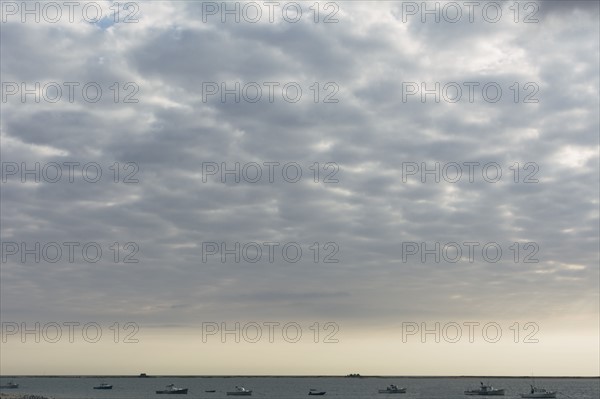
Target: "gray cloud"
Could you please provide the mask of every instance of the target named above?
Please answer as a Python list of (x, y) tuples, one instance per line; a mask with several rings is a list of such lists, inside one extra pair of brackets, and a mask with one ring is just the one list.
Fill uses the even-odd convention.
[[(21, 103), (13, 98), (2, 105), (2, 162), (98, 162), (104, 173), (101, 182), (22, 183), (12, 176), (2, 187), (2, 241), (23, 242), (97, 241), (105, 250), (101, 262), (21, 263), (15, 256), (2, 265), (2, 315), (7, 319), (96, 317), (100, 319), (133, 318), (152, 325), (195, 325), (205, 317), (231, 319), (279, 317), (386, 323), (390, 313), (399, 317), (516, 317), (551, 317), (569, 304), (598, 301), (598, 39), (597, 2), (541, 2), (541, 23), (525, 26), (504, 18), (500, 23), (403, 23), (396, 4), (340, 4), (339, 24), (241, 24), (202, 23), (197, 4), (171, 3), (163, 8), (144, 3), (140, 24), (116, 24), (104, 30), (96, 26), (6, 23), (2, 27), (2, 82), (56, 81), (97, 82), (105, 89), (101, 102)], [(275, 183), (238, 183), (202, 182), (202, 162), (263, 162), (300, 163), (304, 175), (299, 183), (287, 183), (278, 175)], [(402, 261), (402, 242), (499, 242), (505, 253), (500, 263), (466, 262)], [(300, 242), (304, 250), (301, 262), (240, 262), (202, 261), (202, 242)], [(301, 102), (220, 102), (217, 96), (202, 102), (202, 82), (298, 82), (304, 90)], [(504, 89), (501, 101), (489, 104), (478, 94), (472, 104), (464, 97), (456, 104), (402, 98), (403, 83), (495, 82)], [(402, 163), (473, 162), (501, 164), (503, 176), (498, 184), (484, 181), (478, 168), (474, 184), (464, 175), (459, 183), (421, 183), (416, 175), (403, 182)], [(514, 241), (539, 243), (539, 263), (513, 263), (510, 247)], [(113, 183), (110, 167), (114, 162), (139, 164), (138, 184)], [(338, 104), (313, 103), (310, 84), (332, 82), (339, 85)], [(114, 264), (110, 244), (138, 243), (140, 263)], [(313, 183), (312, 163), (330, 163), (339, 164), (338, 184)], [(113, 103), (112, 83), (137, 82), (139, 103)], [(313, 263), (312, 243), (337, 242), (339, 263), (322, 263), (327, 251), (321, 248), (319, 263)], [(539, 183), (523, 184), (525, 162), (537, 164)], [(538, 103), (522, 104), (527, 82), (536, 83)], [(512, 183), (514, 162), (520, 162), (520, 183)], [(513, 82), (520, 87), (520, 103), (513, 102)]]

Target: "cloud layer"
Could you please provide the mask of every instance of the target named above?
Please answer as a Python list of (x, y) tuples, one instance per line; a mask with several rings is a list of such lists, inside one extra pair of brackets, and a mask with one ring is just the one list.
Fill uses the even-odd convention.
[[(139, 2), (134, 24), (108, 18), (93, 24), (84, 20), (28, 23), (5, 13), (2, 25), (2, 163), (2, 320), (132, 320), (151, 327), (197, 326), (204, 320), (336, 320), (358, 334), (369, 326), (393, 327), (403, 320), (532, 320), (551, 323), (564, 313), (583, 317), (574, 328), (598, 332), (599, 49), (598, 2), (547, 1), (515, 14), (509, 3), (502, 3), (502, 18), (493, 23), (478, 8), (453, 24), (409, 7), (422, 4), (349, 2), (327, 8), (321, 2), (318, 24), (308, 2), (298, 23), (290, 23), (276, 9), (274, 23), (268, 22), (266, 5), (259, 23), (226, 21), (201, 2)], [(58, 262), (34, 261), (34, 256), (10, 255), (12, 242), (29, 246), (60, 243), (64, 253)], [(256, 246), (250, 245), (238, 264), (232, 255), (206, 255), (207, 242), (225, 243), (228, 249), (257, 242), (263, 251), (261, 260), (252, 264)], [(32, 87), (56, 81), (63, 91), (59, 102), (52, 85), (37, 104), (32, 93), (21, 100), (21, 83)], [(93, 264), (82, 257), (81, 248), (92, 241), (103, 249), (101, 260)], [(439, 263), (433, 255), (407, 254), (411, 242), (434, 248), (440, 242)], [(301, 245), (302, 258), (294, 264), (280, 251), (286, 242)], [(481, 251), (487, 242), (503, 249), (500, 261), (492, 262)], [(22, 173), (23, 166), (32, 168), (39, 162), (41, 182)], [(51, 161), (61, 166), (62, 179), (51, 184)], [(68, 260), (64, 242), (78, 242), (73, 263)], [(239, 162), (240, 183), (232, 174), (220, 177), (222, 166), (233, 170)], [(222, 100), (220, 90), (234, 88), (240, 86), (239, 103), (231, 93)], [(74, 183), (68, 181), (66, 162), (74, 162)], [(279, 243), (270, 262), (266, 242)], [(103, 90), (99, 102), (85, 101), (94, 96), (96, 86)], [(69, 102), (67, 82), (74, 82), (74, 102)], [(324, 18), (334, 12), (337, 22), (324, 24)], [(457, 242), (463, 257), (453, 263), (456, 247)], [(468, 245), (475, 246), (472, 263), (468, 258)], [(140, 262), (123, 263), (127, 253)], [(263, 177), (253, 181), (258, 163)], [(437, 167), (439, 175), (421, 173)], [(92, 163), (85, 175), (81, 175), (82, 166)], [(523, 23), (526, 15), (538, 22)], [(294, 103), (298, 86), (303, 93)], [(114, 242), (120, 249), (116, 263)]]

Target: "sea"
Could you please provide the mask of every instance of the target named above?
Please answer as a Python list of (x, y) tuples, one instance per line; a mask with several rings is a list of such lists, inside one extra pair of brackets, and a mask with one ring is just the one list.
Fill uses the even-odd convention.
[[(338, 377), (150, 377), (146, 378), (132, 377), (89, 377), (0, 377), (1, 386), (10, 381), (20, 384), (18, 389), (1, 389), (0, 392), (6, 393), (36, 395), (59, 399), (164, 399), (173, 395), (159, 395), (154, 392), (170, 384), (189, 389), (188, 395), (174, 395), (180, 399), (226, 398), (226, 392), (235, 390), (235, 386), (242, 386), (253, 391), (252, 397), (280, 399), (293, 399), (306, 398), (310, 389), (326, 391), (324, 398), (363, 399), (372, 398), (384, 399), (388, 398), (407, 399), (421, 398), (434, 399), (464, 399), (477, 397), (464, 395), (464, 390), (477, 388), (481, 382), (506, 390), (504, 398), (520, 398), (519, 394), (529, 390), (531, 378), (501, 377), (478, 378), (466, 377), (362, 377), (358, 378)], [(541, 388), (558, 391), (557, 398), (572, 399), (600, 399), (600, 378), (534, 378), (535, 385)], [(383, 389), (391, 384), (407, 388), (406, 394), (379, 394), (377, 389)], [(101, 383), (113, 384), (113, 390), (94, 390), (92, 387)], [(204, 392), (215, 389), (214, 393)]]

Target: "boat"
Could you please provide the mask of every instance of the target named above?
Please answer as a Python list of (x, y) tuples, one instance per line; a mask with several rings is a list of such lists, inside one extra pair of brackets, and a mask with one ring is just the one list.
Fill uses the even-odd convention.
[(310, 389), (310, 392), (309, 390), (308, 395), (315, 396), (322, 396), (326, 394), (326, 391), (319, 391), (315, 389)]
[(485, 385), (481, 382), (480, 381), (481, 386), (477, 389), (464, 391), (465, 396), (466, 395), (470, 395), (493, 396), (504, 396), (506, 390), (502, 389), (497, 389), (493, 387), (490, 385)]
[(0, 389), (17, 389), (19, 386), (19, 384), (14, 383), (11, 381), (4, 385), (0, 386)]
[(93, 389), (104, 390), (109, 390), (113, 388), (113, 386), (109, 384), (105, 383), (100, 383), (102, 384), (93, 387)]
[(214, 393), (217, 391), (215, 390), (206, 390), (203, 392), (210, 393)]
[(252, 390), (247, 390), (246, 388), (239, 386), (235, 386), (236, 390), (234, 391), (230, 391), (226, 392), (226, 395), (229, 396), (251, 396), (252, 394)]
[(156, 394), (187, 394), (188, 392), (188, 388), (179, 388), (174, 386), (176, 385), (172, 384), (168, 384), (170, 385), (167, 385), (165, 390), (158, 390), (157, 389)]
[(535, 387), (534, 385), (531, 385), (531, 389), (529, 393), (526, 393), (520, 394), (521, 398), (556, 398), (556, 391), (548, 391), (544, 389)]
[(406, 393), (406, 388), (399, 388), (397, 385), (391, 384), (385, 389), (380, 389), (377, 391), (381, 394), (386, 394), (384, 393), (391, 394), (395, 394)]

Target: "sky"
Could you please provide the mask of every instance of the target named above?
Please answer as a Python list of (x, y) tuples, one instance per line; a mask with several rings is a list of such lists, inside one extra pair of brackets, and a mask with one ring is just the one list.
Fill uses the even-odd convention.
[(468, 2), (228, 2), (167, 1), (46, 3), (1, 1), (1, 54), (0, 317), (2, 324), (0, 375), (116, 374), (255, 375), (555, 375), (600, 376), (599, 323), (600, 302), (599, 249), (599, 9), (597, 1)]

